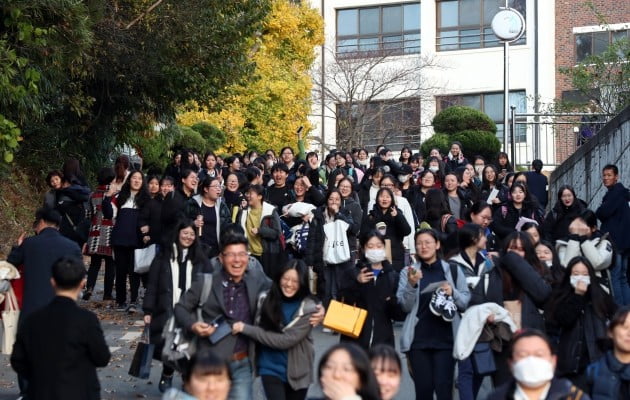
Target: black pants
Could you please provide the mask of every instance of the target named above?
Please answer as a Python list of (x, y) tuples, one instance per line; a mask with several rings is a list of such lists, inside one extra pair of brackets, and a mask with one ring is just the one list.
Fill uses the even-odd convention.
[(452, 354), (452, 349), (441, 350), (432, 349), (412, 350), (407, 353), (415, 388), (416, 396), (416, 400), (433, 400), (435, 392), (437, 400), (452, 400), (453, 384), (453, 379), (455, 363)]
[(305, 400), (308, 388), (293, 390), (289, 384), (274, 376), (262, 375), (261, 378), (263, 387), (267, 399), (280, 400)]
[(97, 255), (91, 255), (90, 267), (89, 267), (87, 275), (87, 289), (92, 291), (95, 285), (101, 266), (102, 261), (105, 260), (104, 294), (104, 298), (111, 298), (113, 289), (116, 267), (113, 259), (111, 256)]
[(129, 276), (130, 286), (130, 302), (133, 303), (137, 301), (138, 295), (138, 291), (140, 283), (140, 276), (134, 272), (134, 248), (128, 247), (114, 246), (114, 252), (116, 268), (116, 277), (115, 281), (116, 291), (116, 303), (120, 306), (126, 304), (127, 287), (127, 276)]

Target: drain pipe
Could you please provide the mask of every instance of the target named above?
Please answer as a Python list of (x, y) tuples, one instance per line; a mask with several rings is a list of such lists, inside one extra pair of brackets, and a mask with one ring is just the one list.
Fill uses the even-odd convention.
[[(320, 135), (320, 144), (321, 154), (320, 159), (323, 160), (325, 152), (325, 103), (326, 105), (325, 96), (325, 90), (324, 90), (326, 82), (325, 79), (325, 56), (326, 36), (324, 31), (324, 41), (321, 47), (321, 74), (320, 79), (321, 85), (320, 92), (321, 90), (320, 101), (321, 112)], [(321, 0), (320, 3), (321, 16), (324, 21), (324, 29), (325, 31), (325, 0)]]
[[(538, 20), (539, 16), (538, 4), (538, 0), (534, 0), (534, 29), (533, 29), (535, 38), (534, 47), (534, 113), (537, 114), (540, 112), (539, 95), (539, 38), (537, 27), (539, 26)], [(540, 119), (538, 115), (535, 116), (534, 137), (534, 159), (541, 159), (540, 144), (540, 125), (539, 123)], [(547, 164), (549, 160), (545, 160)]]

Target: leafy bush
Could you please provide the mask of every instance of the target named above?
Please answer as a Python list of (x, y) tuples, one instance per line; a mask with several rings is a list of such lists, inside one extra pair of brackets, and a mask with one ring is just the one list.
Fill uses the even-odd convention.
[(205, 148), (199, 149), (199, 151), (215, 151), (223, 146), (226, 142), (227, 138), (225, 132), (224, 132), (213, 124), (203, 121), (193, 124), (190, 128), (198, 132), (202, 137), (205, 141)]
[(464, 154), (471, 163), (472, 161), (472, 157), (476, 155), (481, 155), (487, 160), (494, 160), (500, 149), (501, 145), (495, 134), (489, 131), (473, 130), (464, 130), (449, 136), (451, 141), (459, 141), (462, 145)]
[(450, 148), (450, 144), (452, 140), (448, 135), (441, 133), (437, 133), (422, 143), (420, 150), (424, 157), (428, 159), (431, 149), (438, 148), (442, 154), (447, 154)]
[(435, 132), (451, 135), (458, 132), (466, 130), (486, 131), (494, 133), (497, 131), (496, 124), (484, 113), (473, 108), (461, 106), (453, 106), (444, 110), (435, 116), (432, 123)]
[(186, 126), (179, 126), (179, 128), (181, 135), (175, 142), (175, 147), (190, 149), (194, 150), (198, 152), (202, 152), (206, 149), (207, 143), (206, 141), (198, 131)]

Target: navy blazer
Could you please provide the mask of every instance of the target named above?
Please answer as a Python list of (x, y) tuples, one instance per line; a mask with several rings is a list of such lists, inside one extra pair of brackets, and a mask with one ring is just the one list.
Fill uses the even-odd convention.
[(38, 235), (26, 238), (20, 246), (14, 246), (6, 261), (16, 266), (24, 265), (23, 272), (24, 285), (22, 309), (20, 313), (20, 323), (31, 313), (47, 305), (53, 298), (55, 294), (50, 282), (53, 263), (63, 256), (73, 256), (82, 261), (81, 250), (77, 243), (65, 237), (55, 228), (46, 228), (40, 231)]

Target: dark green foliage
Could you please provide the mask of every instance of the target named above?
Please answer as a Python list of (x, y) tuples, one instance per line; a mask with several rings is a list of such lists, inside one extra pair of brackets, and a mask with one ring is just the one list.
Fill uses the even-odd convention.
[(482, 155), (485, 159), (490, 160), (495, 159), (498, 152), (501, 146), (499, 141), (496, 137), (496, 125), (486, 114), (473, 108), (460, 106), (453, 106), (444, 110), (434, 117), (433, 126), (436, 134), (422, 144), (421, 150), (426, 158), (432, 148), (439, 148), (442, 154), (446, 154), (449, 152), (451, 143), (458, 140), (462, 145), (464, 155), (470, 159), (475, 155)]
[(215, 151), (220, 148), (225, 144), (226, 140), (226, 134), (222, 130), (211, 124), (207, 122), (202, 121), (194, 124), (189, 128), (191, 128), (199, 133), (205, 141), (205, 145), (197, 150), (201, 151)]
[(453, 141), (459, 141), (462, 145), (464, 153), (472, 163), (472, 157), (476, 155), (481, 155), (487, 160), (494, 160), (497, 154), (500, 150), (501, 145), (495, 134), (487, 131), (471, 130), (466, 130), (455, 133), (449, 137)]
[(452, 106), (439, 113), (433, 120), (433, 125), (435, 132), (444, 133), (449, 135), (463, 130), (474, 130), (487, 131), (496, 133), (496, 124), (484, 113), (470, 107), (458, 106)]
[(431, 149), (436, 148), (440, 150), (441, 154), (447, 154), (450, 148), (450, 144), (452, 140), (448, 135), (441, 133), (436, 133), (428, 139), (422, 143), (420, 150), (424, 157), (428, 159)]
[[(0, 5), (0, 60), (10, 60), (0, 66), (0, 117), (16, 125), (18, 132), (5, 122), (0, 127), (0, 134), (11, 133), (5, 146), (0, 140), (0, 157), (22, 136), (16, 159), (19, 164), (42, 172), (59, 167), (65, 158), (72, 156), (79, 158), (87, 170), (100, 167), (116, 144), (145, 145), (152, 140), (161, 145), (169, 144), (170, 139), (152, 136), (156, 123), (172, 124), (178, 106), (192, 101), (211, 110), (220, 105), (227, 88), (249, 76), (253, 68), (250, 55), (255, 35), (261, 31), (263, 21), (269, 10), (270, 0), (215, 1), (211, 0), (189, 0), (165, 1), (143, 15), (155, 1), (145, 0), (110, 0), (98, 1), (54, 0), (44, 1), (22, 0), (5, 0)], [(158, 153), (157, 148), (147, 153)]]

